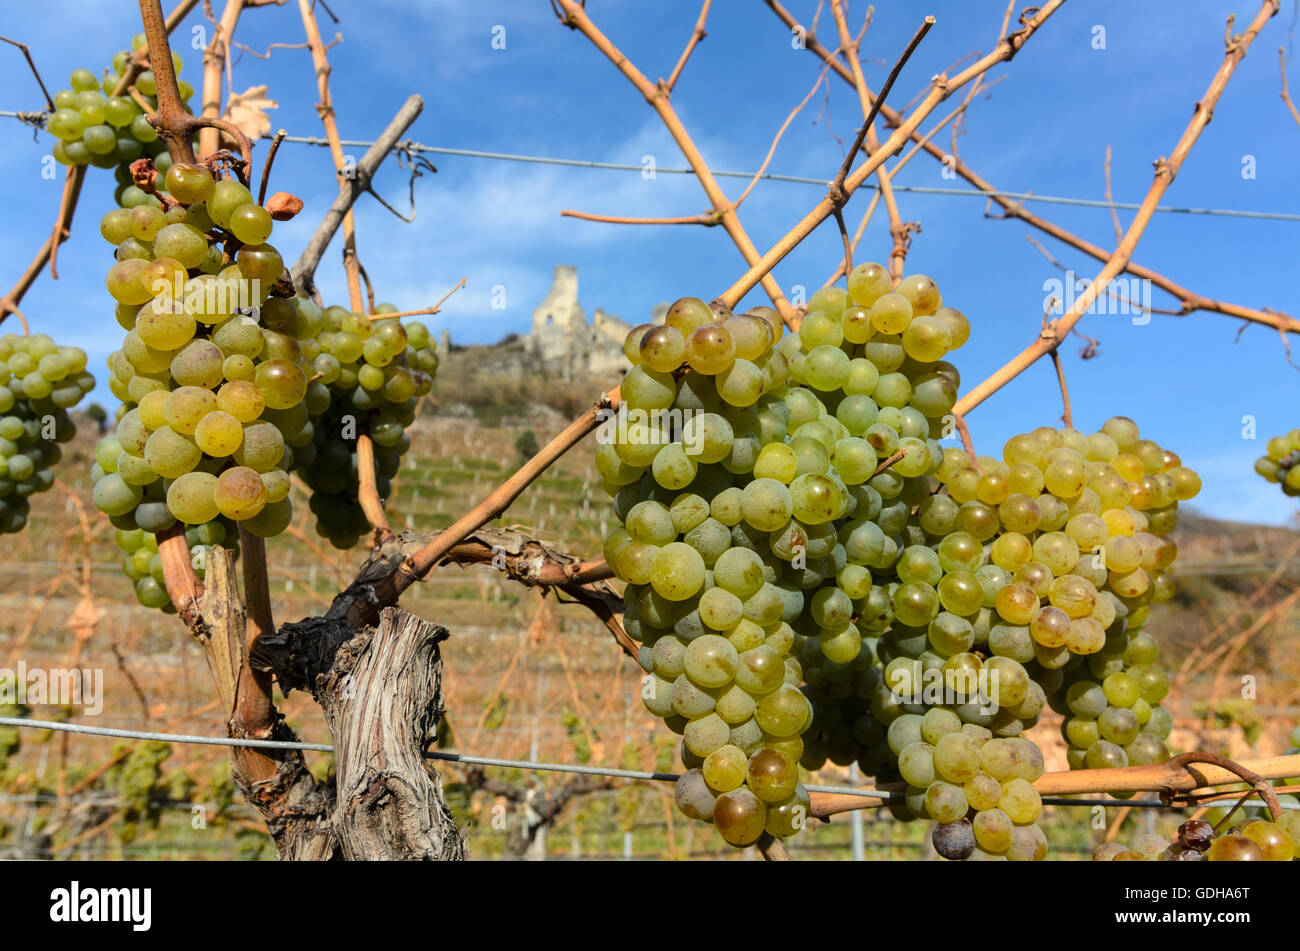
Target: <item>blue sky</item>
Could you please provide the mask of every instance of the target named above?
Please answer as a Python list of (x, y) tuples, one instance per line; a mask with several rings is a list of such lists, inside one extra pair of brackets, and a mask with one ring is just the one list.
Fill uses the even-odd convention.
[[(743, 261), (721, 229), (615, 226), (560, 218), (561, 208), (630, 216), (687, 215), (708, 204), (696, 180), (686, 176), (551, 167), (433, 155), (439, 171), (416, 182), (417, 220), (405, 226), (367, 198), (357, 211), (358, 250), (382, 297), (408, 309), (432, 303), (464, 275), (470, 281), (433, 323), (461, 342), (485, 342), (525, 329), (557, 263), (579, 267), (581, 303), (639, 323), (656, 303), (689, 294), (711, 299), (744, 271)], [(679, 151), (648, 105), (585, 38), (558, 25), (545, 0), (331, 0), (339, 24), (320, 14), (322, 33), (345, 37), (330, 53), (335, 104), (344, 138), (372, 139), (411, 92), (426, 99), (410, 137), (431, 145), (636, 164), (649, 154), (660, 168), (685, 165)], [(1152, 160), (1171, 151), (1222, 58), (1225, 14), (1244, 27), (1259, 7), (1248, 0), (1072, 0), (994, 77), (1008, 76), (972, 105), (959, 155), (1003, 190), (1101, 198), (1106, 144), (1110, 144), (1116, 200), (1139, 202), (1151, 182)], [(1277, 333), (1254, 325), (1234, 343), (1239, 321), (1199, 314), (1136, 325), (1126, 316), (1089, 316), (1079, 328), (1102, 342), (1100, 357), (1082, 363), (1074, 341), (1063, 348), (1077, 426), (1091, 432), (1108, 416), (1123, 412), (1201, 471), (1206, 485), (1197, 507), (1221, 517), (1281, 524), (1295, 507), (1249, 469), (1269, 435), (1300, 425), (1300, 373), (1286, 365)], [(1025, 239), (1035, 231), (1022, 223), (985, 219), (982, 199), (901, 193), (902, 217), (923, 223), (909, 256), (909, 271), (927, 272), (973, 323), (972, 339), (955, 357), (970, 386), (1034, 339), (1048, 280), (1060, 275)], [(678, 84), (673, 103), (702, 153), (715, 169), (755, 170), (784, 118), (815, 82), (818, 65), (759, 0), (716, 0), (703, 41)], [(1165, 204), (1300, 213), (1299, 134), (1279, 97), (1278, 46), (1290, 46), (1296, 0), (1286, 0), (1242, 63)], [(1134, 258), (1203, 295), (1300, 314), (1294, 274), (1300, 251), (1300, 222), (1162, 214), (1149, 227)], [(109, 259), (95, 222), (111, 205), (111, 173), (92, 169), (56, 282), (42, 278), (23, 302), (34, 327), (88, 348), (97, 368), (121, 339), (101, 280)], [(935, 74), (974, 50), (991, 49), (1005, 7), (1001, 0), (880, 1), (863, 47), (866, 75), (876, 89), (926, 12), (938, 19), (890, 97), (901, 108)], [(130, 0), (46, 0), (37, 7), (8, 3), (0, 11), (0, 33), (27, 42), (52, 92), (77, 65), (98, 70), (139, 26)], [(61, 184), (39, 175), (50, 140), (5, 119), (0, 169), (8, 186), (0, 247), (6, 289), (42, 242), (57, 209)], [(588, 0), (596, 22), (651, 79), (671, 72), (699, 9), (693, 0), (635, 4)], [(770, 166), (773, 172), (830, 179), (861, 116), (850, 88), (832, 76), (828, 103), (821, 91), (792, 123)], [(1008, 435), (1057, 420), (1061, 402), (1049, 361), (1042, 361), (970, 415), (977, 449), (994, 454)], [(267, 61), (245, 54), (234, 67), (235, 90), (265, 83), (279, 104), (270, 121), (296, 135), (321, 135), (310, 59), (303, 50), (276, 50)], [(307, 209), (273, 238), (292, 261), (336, 192), (326, 150), (288, 143), (276, 161), (272, 186), (301, 195)], [(817, 186), (763, 182), (741, 208), (741, 220), (763, 251), (821, 198)], [(818, 287), (839, 260), (834, 224), (819, 230), (774, 271), (783, 287)], [(303, 40), (295, 3), (246, 11), (236, 38), (256, 50)], [(0, 49), (0, 109), (39, 109), (40, 94), (16, 50)], [(1032, 209), (1103, 246), (1115, 243), (1107, 210), (1035, 204)], [(952, 187), (932, 158), (918, 155), (898, 178), (899, 185)], [(175, 35), (188, 80), (199, 83), (200, 53), (189, 47), (203, 16), (196, 10)], [(890, 245), (884, 211), (870, 225), (856, 260), (885, 259)], [(328, 300), (347, 295), (335, 246), (317, 276)], [(377, 184), (390, 201), (404, 207), (407, 175), (390, 159)], [(1099, 265), (1043, 236), (1043, 244), (1086, 279)], [(854, 227), (870, 197), (864, 190), (845, 212)], [(814, 0), (790, 0), (790, 10), (810, 22)], [(819, 34), (830, 42), (835, 28), (827, 10)], [(1254, 417), (1258, 439), (1242, 438), (1246, 416)], [(856, 30), (866, 5), (854, 2), (850, 16)], [(495, 287), (504, 288), (505, 308), (491, 306)], [(745, 182), (722, 180), (733, 197)]]

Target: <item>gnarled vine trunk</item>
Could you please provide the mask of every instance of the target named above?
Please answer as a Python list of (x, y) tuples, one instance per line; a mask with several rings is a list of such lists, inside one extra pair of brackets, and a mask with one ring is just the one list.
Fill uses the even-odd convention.
[[(440, 778), (424, 757), (442, 716), (441, 659), (439, 645), (448, 635), (446, 629), (391, 606), (382, 611), (377, 625), (354, 630), (333, 618), (313, 618), (285, 625), (259, 643), (251, 660), (255, 667), (273, 671), (284, 690), (309, 689), (324, 712), (334, 745), (335, 771), (331, 782), (319, 782), (286, 758), (273, 789), (244, 788), (265, 816), (292, 814), (280, 834), (271, 827), (282, 860), (460, 860), (466, 856), (465, 842), (445, 799)], [(303, 823), (302, 806), (314, 815), (311, 823)], [(274, 791), (280, 799), (274, 803), (261, 793)]]

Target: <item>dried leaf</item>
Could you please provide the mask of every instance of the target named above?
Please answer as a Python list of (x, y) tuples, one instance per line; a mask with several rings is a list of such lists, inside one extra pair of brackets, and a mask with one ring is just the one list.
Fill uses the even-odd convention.
[(251, 139), (256, 140), (270, 132), (271, 122), (265, 111), (278, 107), (278, 103), (266, 97), (268, 86), (264, 84), (250, 87), (241, 93), (233, 93), (230, 97), (223, 117), (232, 123)]
[(98, 622), (99, 612), (93, 598), (88, 595), (84, 595), (66, 622), (67, 626), (73, 633), (76, 638), (83, 641), (88, 640), (93, 634)]

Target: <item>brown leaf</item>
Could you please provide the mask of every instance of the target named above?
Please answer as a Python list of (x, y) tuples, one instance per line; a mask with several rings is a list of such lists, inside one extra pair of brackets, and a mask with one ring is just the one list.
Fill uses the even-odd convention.
[(234, 93), (230, 96), (223, 118), (227, 119), (254, 141), (270, 132), (271, 122), (265, 111), (278, 107), (278, 103), (266, 97), (268, 86), (264, 84), (250, 87), (241, 93)]
[(78, 603), (72, 614), (68, 617), (66, 624), (77, 639), (84, 641), (89, 639), (93, 634), (98, 621), (99, 612), (92, 597), (85, 595)]

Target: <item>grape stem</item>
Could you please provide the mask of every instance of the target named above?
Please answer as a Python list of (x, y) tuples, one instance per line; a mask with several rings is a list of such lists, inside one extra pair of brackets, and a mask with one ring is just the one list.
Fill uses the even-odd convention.
[(173, 162), (193, 165), (195, 158), (189, 139), (190, 128), (181, 101), (166, 29), (159, 0), (138, 0), (149, 51), (149, 62), (155, 78), (158, 106), (157, 115), (150, 120), (166, 144)]
[(1045, 333), (1018, 355), (960, 399), (954, 408), (955, 413), (964, 415), (1000, 389), (1044, 355), (1055, 350), (1090, 308), (1104, 288), (1125, 269), (1159, 202), (1177, 175), (1184, 161), (1211, 118), (1221, 94), (1257, 34), (1279, 8), (1279, 0), (1265, 0), (1245, 33), (1227, 43), (1224, 60), (1194, 111), (1193, 116), (1170, 156), (1157, 160), (1154, 180), (1124, 237), (1098, 274), (1078, 298), (1068, 312), (1050, 325), (1050, 333)]
[[(244, 649), (240, 653), (233, 712), (230, 724), (232, 735), (246, 737), (271, 738), (278, 716), (272, 698), (272, 678), (269, 671), (254, 668), (249, 661), (263, 638), (276, 632), (269, 591), (265, 540), (248, 532), (241, 523), (239, 533), (246, 616)], [(264, 752), (253, 756), (246, 754), (259, 752), (248, 748), (243, 756), (245, 772), (251, 781), (258, 782), (274, 778), (278, 767), (278, 761)]]
[(224, 131), (239, 144), (244, 166), (234, 166), (242, 184), (248, 185), (247, 174), (252, 165), (251, 140), (234, 124), (224, 119), (207, 115), (194, 116), (186, 113), (182, 104), (159, 0), (139, 0), (141, 15), (149, 47), (158, 53), (149, 55), (149, 62), (156, 82), (157, 114), (149, 120), (167, 146), (169, 154), (175, 163), (194, 164), (196, 160), (190, 138), (195, 129), (210, 128)]
[(134, 100), (144, 113), (148, 117), (152, 119), (157, 115), (156, 111), (135, 85), (132, 85), (127, 91), (129, 96)]
[(392, 534), (377, 487), (373, 441), (367, 432), (363, 432), (358, 435), (356, 449), (359, 482), (358, 501), (374, 532), (372, 547), (381, 543), (388, 536)]
[(1050, 353), (1055, 369), (1063, 401), (1063, 413), (1061, 419), (1066, 428), (1073, 429), (1073, 421), (1072, 410), (1063, 365), (1057, 349), (1053, 348)]
[(963, 415), (953, 411), (954, 424), (961, 438), (963, 448), (969, 458), (971, 467), (982, 474), (983, 470), (979, 465), (977, 455), (973, 445), (968, 426)]
[(264, 205), (269, 182), (269, 177), (273, 162), (283, 141), (287, 134), (286, 129), (279, 129), (269, 146), (263, 169), (257, 199), (258, 205)]
[[(1003, 210), (1001, 217), (1018, 219), (1104, 263), (1109, 259), (1110, 252), (1028, 211), (1015, 200), (996, 193), (995, 186), (972, 170), (957, 157), (930, 141), (936, 129), (922, 135), (917, 127), (910, 127), (907, 135), (933, 157), (977, 189), (989, 193), (989, 199)], [(1300, 320), (1265, 309), (1250, 308), (1205, 297), (1144, 266), (1130, 261), (1125, 266), (1125, 272), (1148, 281), (1178, 299), (1182, 315), (1200, 310), (1231, 316), (1294, 333), (1300, 332)], [(854, 81), (849, 69), (837, 56), (817, 41), (811, 32), (805, 34), (805, 47), (825, 62), (845, 81), (852, 85)], [(763, 0), (789, 29), (799, 27), (798, 21), (776, 0)], [(891, 128), (900, 129), (909, 120), (886, 104), (881, 107), (881, 116)]]
[(191, 561), (190, 549), (186, 539), (184, 526), (179, 522), (158, 534), (159, 552), (163, 569), (166, 590), (181, 619), (190, 630), (194, 630), (199, 620), (198, 602), (203, 590)]
[(770, 861), (791, 861), (792, 857), (785, 843), (780, 839), (765, 832), (760, 837), (756, 845), (765, 860)]

